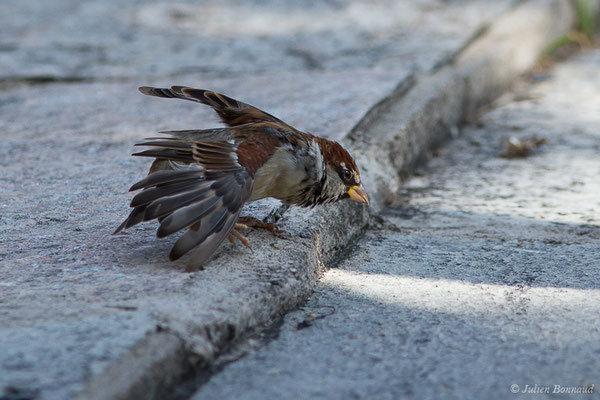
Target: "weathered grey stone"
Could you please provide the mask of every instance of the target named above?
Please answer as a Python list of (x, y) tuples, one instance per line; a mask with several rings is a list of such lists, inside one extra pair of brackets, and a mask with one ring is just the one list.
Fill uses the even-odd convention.
[(160, 398), (174, 398), (176, 386), (189, 375), (191, 361), (184, 342), (174, 334), (167, 332), (161, 332), (150, 335), (138, 342), (118, 364), (113, 364), (104, 372), (86, 386), (85, 390), (79, 393), (78, 397), (85, 400)]
[[(124, 377), (111, 393), (116, 398), (134, 398), (142, 381), (150, 384), (149, 393), (161, 393), (169, 380), (174, 385), (192, 356), (207, 365), (228, 344), (250, 328), (266, 324), (307, 297), (325, 263), (334, 261), (371, 219), (367, 208), (349, 203), (315, 210), (289, 209), (279, 221), (292, 237), (278, 241), (265, 232), (250, 232), (253, 251), (225, 244), (205, 271), (183, 274), (184, 262), (168, 263), (166, 255), (173, 240), (156, 241), (153, 224), (141, 225), (118, 237), (109, 235), (127, 214), (128, 186), (145, 173), (147, 162), (128, 157), (132, 144), (158, 130), (213, 126), (216, 119), (196, 104), (142, 97), (135, 89), (139, 84), (185, 84), (216, 89), (272, 112), (298, 127), (341, 140), (352, 129), (354, 134), (345, 142), (357, 156), (377, 211), (399, 186), (398, 171), (406, 175), (432, 144), (438, 145), (463, 113), (465, 99), (476, 105), (479, 98), (466, 89), (466, 77), (450, 63), (490, 20), (510, 5), (506, 2), (408, 3), (419, 12), (406, 14), (407, 36), (378, 35), (373, 23), (339, 45), (348, 53), (330, 54), (328, 49), (335, 46), (317, 30), (308, 45), (325, 58), (325, 66), (314, 67), (311, 53), (299, 52), (304, 64), (293, 64), (298, 56), (277, 50), (280, 42), (259, 36), (204, 39), (188, 32), (190, 22), (169, 22), (164, 30), (156, 24), (157, 9), (197, 6), (115, 2), (49, 3), (10, 1), (0, 5), (15, 15), (2, 28), (0, 62), (14, 79), (35, 79), (48, 75), (67, 80), (96, 76), (99, 82), (17, 86), (4, 82), (0, 100), (0, 115), (4, 123), (0, 148), (0, 262), (2, 341), (12, 346), (16, 337), (34, 336), (39, 342), (17, 346), (32, 363), (20, 365), (1, 358), (0, 386), (5, 393), (39, 394), (40, 398), (64, 398), (83, 388), (82, 399), (92, 395), (114, 376)], [(68, 345), (79, 341), (77, 321), (89, 318), (102, 325), (94, 347)], [(170, 341), (171, 356), (150, 346), (165, 330), (181, 340), (187, 352), (179, 358), (180, 347)], [(506, 41), (537, 54), (544, 42), (517, 42), (522, 32), (517, 25)], [(531, 34), (542, 35), (548, 42), (565, 30), (547, 15), (542, 26), (553, 25), (552, 35), (542, 29)], [(261, 217), (275, 210), (276, 201), (253, 204), (248, 210)], [(145, 20), (131, 25), (131, 12), (138, 17), (143, 10)], [(327, 15), (328, 5), (314, 3), (318, 12)], [(74, 370), (70, 365), (94, 365), (94, 369)], [(101, 82), (106, 78), (125, 77), (122, 82)], [(368, 49), (364, 52), (352, 50), (353, 42)], [(469, 74), (484, 72), (490, 65), (485, 64)], [(169, 18), (189, 18), (175, 11)], [(261, 54), (247, 54), (249, 44)], [(113, 352), (94, 351), (114, 345)], [(135, 320), (135, 329), (121, 333)], [(196, 70), (198, 59), (209, 60)], [(52, 323), (61, 326), (45, 334)], [(556, 2), (540, 2), (546, 9)], [(396, 156), (405, 161), (387, 163)], [(369, 50), (379, 42), (382, 50)], [(47, 375), (47, 369), (56, 369), (55, 375)], [(276, 10), (274, 3), (263, 3)]]
[(41, 3), (35, 0), (6, 0), (0, 6), (0, 14), (8, 16), (0, 28), (0, 79), (37, 78), (79, 79), (88, 78), (158, 77), (167, 75), (210, 72), (217, 75), (277, 71), (337, 70), (379, 66), (383, 69), (395, 69), (400, 65), (409, 69), (428, 70), (450, 58), (481, 28), (507, 9), (514, 1), (485, 0), (462, 2), (377, 0), (366, 3), (359, 1), (296, 2), (275, 0), (205, 1), (200, 3), (189, 0), (170, 2), (132, 0), (122, 1), (115, 0), (78, 2), (59, 0)]
[[(15, 300), (28, 305), (27, 311), (17, 308), (13, 302), (3, 301), (2, 314), (3, 328), (0, 337), (0, 355), (1, 381), (3, 392), (14, 391), (28, 393), (42, 391), (54, 398), (67, 398), (74, 388), (82, 388), (85, 377), (102, 372), (110, 362), (128, 352), (156, 324), (150, 316), (142, 312), (134, 313), (109, 309), (108, 305), (92, 307), (75, 307), (72, 303), (53, 300), (52, 304), (41, 305), (32, 303), (31, 298), (36, 294), (20, 292)], [(2, 284), (3, 292), (14, 293), (12, 289)]]
[[(403, 188), (400, 203), (385, 213), (382, 226), (370, 230), (341, 265), (324, 273), (309, 301), (299, 310), (288, 314), (276, 340), (226, 367), (199, 390), (193, 399), (241, 398), (246, 399), (345, 399), (350, 398), (405, 399), (458, 399), (557, 398), (554, 387), (593, 389), (591, 394), (562, 394), (566, 398), (596, 398), (600, 379), (600, 327), (597, 316), (600, 310), (600, 230), (598, 110), (600, 103), (600, 81), (596, 79), (600, 61), (600, 50), (585, 52), (555, 69), (549, 78), (499, 102), (500, 106), (482, 116), (478, 127), (470, 127)], [(511, 135), (524, 138), (536, 135), (550, 141), (524, 160), (500, 158), (502, 138)]]
[[(370, 193), (375, 193), (372, 204), (377, 209), (394, 202), (396, 193), (402, 184), (407, 172), (426, 159), (447, 140), (458, 133), (458, 126), (474, 115), (474, 111), (513, 86), (516, 78), (530, 69), (550, 42), (549, 38), (559, 38), (573, 21), (573, 14), (566, 2), (536, 0), (523, 3), (501, 16), (486, 32), (457, 55), (452, 64), (441, 67), (433, 74), (415, 74), (414, 79), (406, 85), (402, 86), (365, 117), (349, 136), (357, 148), (361, 149), (362, 158), (359, 163), (368, 166), (366, 184)], [(381, 155), (389, 153), (389, 158)]]

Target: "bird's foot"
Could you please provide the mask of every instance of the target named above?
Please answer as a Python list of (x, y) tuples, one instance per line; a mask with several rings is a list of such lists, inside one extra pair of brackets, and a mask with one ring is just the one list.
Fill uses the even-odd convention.
[(237, 239), (245, 246), (249, 248), (250, 248), (249, 241), (246, 237), (239, 232), (240, 230), (244, 230), (248, 229), (248, 226), (244, 224), (240, 223), (236, 223), (233, 228), (230, 232), (227, 238), (231, 243), (235, 244), (235, 239)]
[(250, 248), (250, 244), (248, 239), (239, 232), (242, 230), (246, 230), (250, 227), (258, 229), (263, 229), (267, 230), (272, 233), (278, 235), (286, 233), (285, 231), (278, 229), (276, 224), (272, 223), (267, 223), (253, 217), (239, 217), (238, 221), (230, 232), (227, 238), (230, 242), (235, 244), (235, 239), (239, 240), (246, 247)]
[(238, 223), (242, 224), (247, 227), (250, 227), (258, 229), (264, 229), (274, 234), (282, 234), (287, 233), (283, 230), (278, 229), (277, 225), (273, 223), (267, 223), (254, 217), (238, 217)]

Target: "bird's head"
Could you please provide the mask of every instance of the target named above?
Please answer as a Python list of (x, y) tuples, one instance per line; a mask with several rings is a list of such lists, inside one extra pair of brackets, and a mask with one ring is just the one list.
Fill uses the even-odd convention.
[(323, 190), (331, 198), (335, 201), (346, 198), (369, 205), (368, 197), (361, 184), (360, 174), (357, 166), (354, 160), (346, 150), (341, 145), (334, 141), (322, 139), (319, 144), (321, 148), (325, 168), (326, 186)]

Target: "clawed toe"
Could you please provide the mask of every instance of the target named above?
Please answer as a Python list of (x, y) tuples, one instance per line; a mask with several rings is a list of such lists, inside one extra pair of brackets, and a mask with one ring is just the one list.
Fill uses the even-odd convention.
[(238, 231), (238, 229), (243, 230), (249, 228), (245, 225), (241, 224), (235, 224), (235, 226), (230, 232), (228, 236), (228, 240), (232, 243), (235, 244), (235, 239), (237, 239), (246, 247), (250, 248), (250, 244), (249, 240)]
[(270, 232), (279, 235), (287, 233), (284, 230), (278, 229), (277, 225), (273, 223), (267, 223), (253, 217), (240, 217), (227, 237), (228, 241), (234, 244), (236, 239), (240, 241), (246, 247), (250, 248), (250, 241), (244, 236), (239, 231), (246, 230), (250, 227), (255, 228), (268, 230)]
[(246, 227), (250, 227), (258, 229), (264, 229), (274, 234), (283, 234), (287, 233), (284, 230), (278, 229), (277, 224), (264, 222), (256, 218), (252, 217), (241, 217), (237, 220)]

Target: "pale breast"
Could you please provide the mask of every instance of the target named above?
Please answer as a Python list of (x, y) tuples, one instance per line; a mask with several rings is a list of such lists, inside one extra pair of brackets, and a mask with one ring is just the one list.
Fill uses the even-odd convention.
[(257, 172), (254, 179), (254, 186), (250, 201), (256, 200), (267, 197), (273, 197), (278, 199), (287, 204), (293, 204), (298, 202), (299, 196), (306, 192), (306, 187), (320, 180), (323, 173), (322, 160), (322, 156), (317, 144), (311, 141), (311, 145), (301, 151), (290, 146), (284, 146), (275, 151), (273, 155)]

